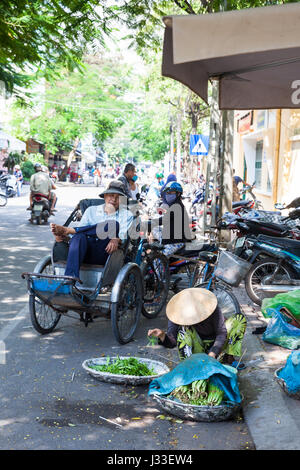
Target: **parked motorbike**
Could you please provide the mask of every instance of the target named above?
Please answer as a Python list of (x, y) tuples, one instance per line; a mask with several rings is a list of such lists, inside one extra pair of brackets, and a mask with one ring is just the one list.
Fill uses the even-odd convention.
[(189, 209), (190, 214), (196, 215), (197, 212), (197, 208), (200, 204), (200, 206), (204, 203), (205, 197), (205, 187), (203, 186), (197, 190), (195, 191), (191, 205)]
[[(288, 216), (284, 217), (279, 216), (278, 220), (281, 223), (269, 222), (268, 220), (260, 219), (253, 219), (246, 217), (238, 217), (233, 214), (226, 214), (218, 221), (217, 226), (218, 229), (226, 230), (233, 230), (236, 234), (234, 252), (237, 256), (244, 257), (245, 245), (245, 241), (249, 236), (251, 237), (261, 235), (283, 238), (291, 238), (296, 240), (300, 240), (300, 222), (298, 227), (296, 222), (291, 225), (291, 221), (297, 221), (300, 216), (300, 209), (297, 209), (290, 212)], [(265, 218), (267, 213), (267, 212), (263, 210)], [(271, 210), (269, 214), (273, 214)]]
[(248, 251), (249, 258), (249, 262), (253, 264), (252, 268), (249, 270), (245, 278), (245, 285), (247, 293), (251, 300), (260, 306), (264, 297), (271, 297), (280, 293), (300, 289), (300, 240), (295, 240), (287, 238), (271, 237), (264, 235), (259, 235), (255, 238), (248, 238), (245, 243)]
[(50, 210), (51, 204), (47, 196), (46, 196), (42, 194), (35, 194), (33, 197), (33, 202), (31, 212), (31, 216), (29, 220), (32, 224), (35, 223), (40, 226), (43, 223), (47, 223), (48, 219), (50, 216)]
[(16, 196), (17, 192), (17, 181), (15, 175), (5, 174), (0, 176), (0, 186), (5, 195), (9, 198), (12, 197)]

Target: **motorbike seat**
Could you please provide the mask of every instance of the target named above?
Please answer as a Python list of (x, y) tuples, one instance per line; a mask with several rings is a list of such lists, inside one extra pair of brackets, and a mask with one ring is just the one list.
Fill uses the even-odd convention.
[(204, 251), (199, 253), (199, 259), (202, 261), (214, 264), (217, 260), (217, 255), (218, 254), (207, 251)]
[(265, 232), (266, 236), (268, 236), (267, 233), (271, 236), (275, 236), (278, 234), (279, 236), (283, 236), (284, 234), (288, 234), (289, 231), (288, 228), (283, 225), (277, 224), (278, 223), (269, 222), (262, 220), (255, 220), (248, 219), (242, 221), (249, 226), (252, 229), (258, 233)]
[(260, 242), (267, 243), (276, 247), (278, 247), (291, 253), (297, 256), (298, 257), (300, 257), (300, 240), (296, 240), (287, 238), (282, 238), (272, 237), (264, 235), (259, 235), (256, 239)]
[(242, 200), (240, 201), (236, 201), (232, 202), (232, 208), (235, 208), (241, 206), (246, 206), (252, 201), (248, 200)]
[(212, 244), (203, 244), (201, 249), (189, 249), (189, 243), (186, 243), (185, 246), (178, 250), (174, 255), (178, 255), (186, 257), (186, 258), (199, 256), (200, 258), (200, 253), (207, 252), (213, 252), (217, 249), (216, 245)]
[(35, 193), (34, 195), (33, 193), (33, 198), (37, 197), (41, 197), (44, 198), (49, 199), (49, 196), (48, 196), (44, 194), (39, 193)]

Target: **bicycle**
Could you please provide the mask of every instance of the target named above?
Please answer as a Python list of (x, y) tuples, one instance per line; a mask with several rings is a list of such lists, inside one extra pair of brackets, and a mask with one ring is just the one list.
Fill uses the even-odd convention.
[[(228, 275), (228, 271), (224, 267), (222, 260), (222, 255), (225, 251), (220, 251), (216, 254), (208, 252), (203, 252), (199, 254), (199, 260), (205, 263), (195, 276), (193, 287), (205, 288), (215, 293), (218, 299), (218, 305), (222, 312), (225, 319), (236, 314), (243, 314), (238, 300), (234, 293), (231, 290), (232, 286), (238, 286), (244, 276), (244, 272), (241, 268), (240, 273), (232, 273)], [(233, 257), (231, 259), (236, 259), (235, 255), (226, 252), (227, 256)]]
[(253, 192), (253, 188), (255, 187), (256, 182), (254, 181), (252, 185), (245, 188), (240, 191), (240, 194), (243, 195), (247, 193), (249, 193), (254, 202), (254, 206), (253, 209), (256, 210), (264, 210), (262, 203), (258, 200)]

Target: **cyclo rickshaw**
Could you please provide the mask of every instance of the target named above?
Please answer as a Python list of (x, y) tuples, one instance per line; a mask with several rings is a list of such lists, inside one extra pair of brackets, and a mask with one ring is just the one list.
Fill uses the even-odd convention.
[[(167, 300), (169, 288), (169, 276), (168, 259), (159, 251), (159, 247), (150, 245), (139, 233), (140, 215), (135, 211), (133, 224), (135, 224), (134, 231), (140, 236), (132, 238), (129, 234), (118, 250), (109, 256), (104, 266), (88, 264), (81, 264), (79, 279), (64, 275), (68, 250), (66, 245), (54, 243), (50, 254), (41, 259), (32, 273), (23, 273), (22, 277), (27, 280), (29, 295), (29, 309), (32, 323), (35, 329), (41, 334), (51, 333), (57, 325), (62, 315), (79, 318), (86, 326), (98, 317), (110, 318), (114, 335), (120, 345), (131, 341), (138, 325), (141, 313), (148, 318), (155, 318), (163, 308)], [(104, 203), (104, 199), (82, 199), (65, 222), (64, 226), (68, 226), (72, 223), (80, 220), (85, 210), (92, 205), (99, 205)]]

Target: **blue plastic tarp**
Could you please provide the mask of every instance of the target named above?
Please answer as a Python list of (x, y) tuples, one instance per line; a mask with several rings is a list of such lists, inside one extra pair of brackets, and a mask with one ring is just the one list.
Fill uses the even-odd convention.
[(177, 387), (189, 384), (196, 380), (209, 379), (211, 383), (217, 386), (223, 391), (227, 398), (227, 400), (236, 403), (240, 403), (242, 399), (239, 390), (237, 374), (237, 370), (230, 366), (221, 364), (220, 362), (204, 353), (194, 354), (177, 365), (173, 370), (166, 374), (153, 380), (149, 385), (149, 389), (148, 394), (151, 395), (155, 393), (162, 395), (168, 395)]
[(278, 307), (278, 309), (267, 309), (267, 313), (271, 318), (265, 331), (262, 337), (263, 340), (269, 343), (278, 345), (287, 349), (296, 349), (300, 348), (300, 329), (286, 322), (280, 312)]
[(289, 356), (286, 361), (285, 367), (278, 372), (278, 377), (284, 379), (287, 387), (288, 391), (292, 393), (296, 393), (300, 392), (300, 351), (293, 351)]

